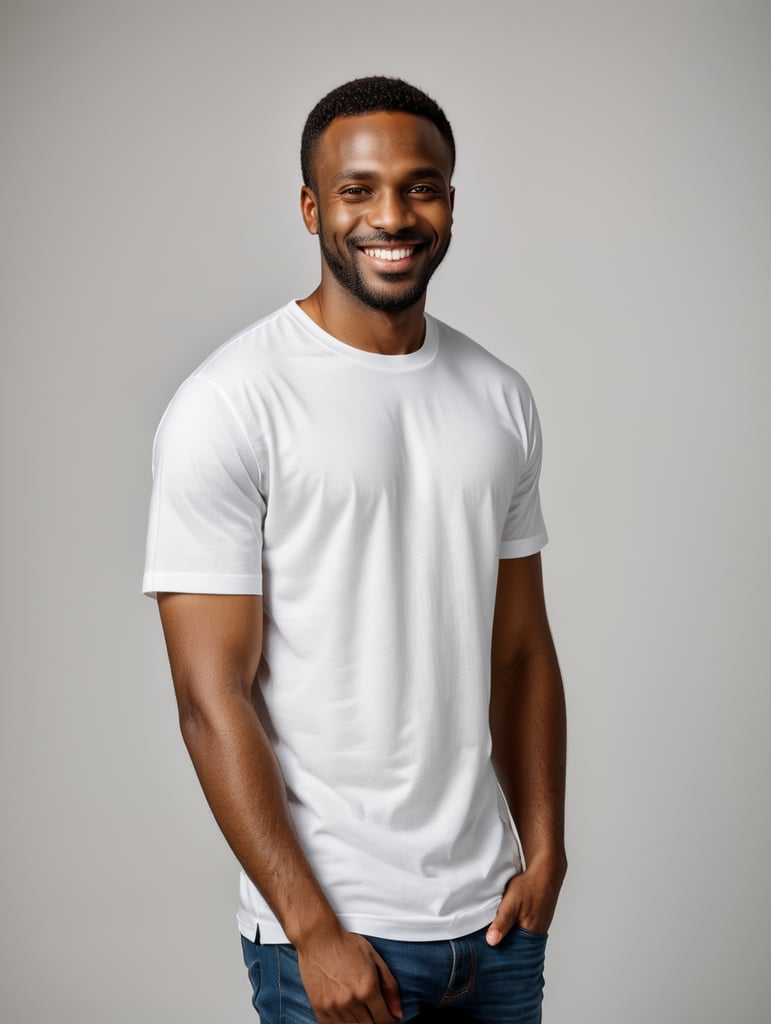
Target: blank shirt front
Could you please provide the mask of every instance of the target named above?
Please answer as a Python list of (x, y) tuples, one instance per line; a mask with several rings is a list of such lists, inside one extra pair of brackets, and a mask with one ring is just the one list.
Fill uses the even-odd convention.
[[(322, 330), (293, 301), (221, 346), (180, 388), (163, 417), (154, 445), (154, 475), (144, 591), (263, 594), (265, 627), (259, 675), (261, 713), (284, 773), (294, 823), (316, 874), (346, 929), (387, 938), (419, 940), (460, 936), (491, 922), (506, 883), (522, 866), (519, 845), (490, 762), (488, 714), (491, 628), (499, 558), (533, 555), (547, 542), (539, 503), (540, 431), (531, 392), (518, 374), (475, 343), (428, 315), (423, 347), (402, 357), (373, 354), (342, 343)], [(245, 937), (284, 943), (287, 937), (252, 882), (242, 874), (239, 925)]]

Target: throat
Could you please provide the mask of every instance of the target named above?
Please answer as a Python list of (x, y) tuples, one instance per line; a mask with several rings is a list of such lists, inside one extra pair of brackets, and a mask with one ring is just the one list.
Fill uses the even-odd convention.
[(424, 303), (420, 302), (409, 308), (394, 313), (373, 309), (345, 292), (339, 295), (329, 295), (323, 284), (306, 298), (298, 301), (300, 308), (323, 330), (339, 341), (365, 351), (386, 356), (411, 354), (422, 347), (425, 337)]

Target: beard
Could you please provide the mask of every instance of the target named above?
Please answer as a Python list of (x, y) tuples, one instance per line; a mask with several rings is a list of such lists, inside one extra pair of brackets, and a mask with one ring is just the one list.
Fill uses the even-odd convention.
[(322, 222), (319, 217), (319, 243), (322, 256), (330, 271), (341, 286), (368, 307), (383, 312), (394, 313), (406, 310), (421, 300), (425, 294), (429, 281), (447, 253), (452, 238), (449, 233), (444, 245), (424, 267), (417, 278), (404, 284), (402, 290), (387, 286), (404, 281), (407, 275), (402, 273), (380, 273), (384, 287), (379, 289), (369, 283), (361, 272), (359, 260), (365, 258), (359, 252), (360, 246), (395, 245), (401, 241), (417, 242), (422, 245), (430, 243), (430, 239), (412, 232), (408, 238), (400, 239), (399, 235), (388, 235), (382, 232), (375, 238), (352, 238), (345, 241), (350, 257), (346, 260), (327, 245)]

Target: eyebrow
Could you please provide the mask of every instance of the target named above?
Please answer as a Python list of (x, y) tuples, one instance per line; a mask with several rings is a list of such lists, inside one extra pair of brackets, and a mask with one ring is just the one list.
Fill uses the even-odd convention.
[[(340, 172), (333, 176), (330, 183), (333, 186), (345, 180), (378, 180), (380, 176), (376, 172), (361, 169), (351, 168)], [(405, 176), (406, 179), (412, 180), (430, 178), (444, 180), (444, 176), (440, 170), (433, 166), (427, 166), (412, 169)]]

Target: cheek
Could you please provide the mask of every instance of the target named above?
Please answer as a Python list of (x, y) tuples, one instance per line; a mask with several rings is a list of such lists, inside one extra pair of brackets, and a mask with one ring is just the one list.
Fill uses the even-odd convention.
[(452, 212), (447, 208), (427, 204), (422, 210), (418, 210), (419, 221), (422, 222), (423, 228), (431, 232), (439, 239), (443, 239), (450, 233), (452, 225)]
[(361, 217), (361, 211), (358, 206), (350, 204), (333, 204), (327, 206), (325, 210), (319, 210), (319, 216), (328, 231), (336, 234), (347, 233)]
[(434, 216), (434, 226), (438, 234), (447, 234), (451, 229), (453, 221), (452, 211), (448, 209), (443, 209)]
[(346, 237), (355, 233), (356, 218), (336, 212), (332, 215), (324, 217), (319, 223), (319, 229), (327, 241), (342, 249), (346, 249)]

